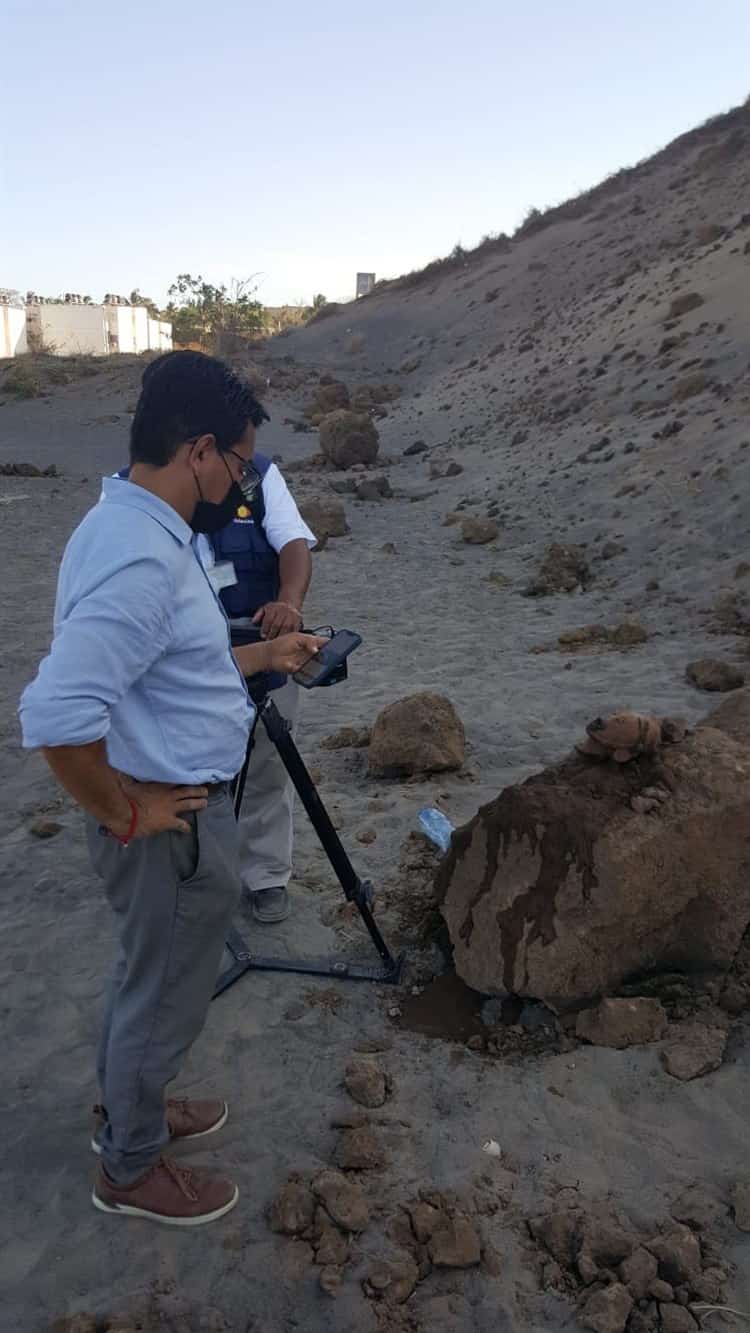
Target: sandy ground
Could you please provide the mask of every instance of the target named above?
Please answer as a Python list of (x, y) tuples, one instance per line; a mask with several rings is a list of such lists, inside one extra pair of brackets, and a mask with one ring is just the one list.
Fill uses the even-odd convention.
[[(699, 179), (688, 200), (667, 193), (667, 168), (624, 307), (610, 288), (632, 222), (619, 204), (614, 222), (561, 224), (508, 258), (506, 311), (483, 299), (496, 258), (477, 273), (451, 275), (428, 292), (386, 294), (269, 350), (272, 422), (262, 443), (289, 464), (311, 457), (318, 442), (281, 424), (308, 398), (307, 368), (331, 368), (349, 383), (391, 378), (420, 337), (421, 368), (398, 377), (403, 396), (379, 427), (394, 499), (364, 505), (344, 496), (351, 532), (317, 555), (307, 621), (356, 628), (364, 637), (346, 685), (305, 697), (300, 742), (359, 871), (408, 899), (410, 883), (397, 867), (420, 807), (437, 801), (457, 824), (500, 789), (564, 754), (595, 714), (629, 706), (698, 719), (713, 701), (685, 681), (686, 662), (705, 656), (746, 663), (746, 639), (722, 631), (715, 604), (723, 591), (743, 605), (750, 488), (750, 267), (742, 229), (713, 245), (660, 254), (658, 240), (712, 218), (730, 226), (747, 185), (747, 162), (716, 185), (709, 205)], [(615, 1051), (586, 1047), (518, 1058), (487, 1058), (454, 1041), (414, 1035), (388, 1014), (403, 998), (386, 988), (265, 974), (250, 974), (215, 1004), (180, 1085), (185, 1092), (222, 1092), (232, 1105), (228, 1128), (191, 1160), (229, 1168), (240, 1182), (241, 1204), (223, 1223), (191, 1235), (99, 1216), (89, 1202), (88, 1108), (95, 1099), (93, 1050), (112, 942), (111, 922), (87, 863), (79, 817), (36, 757), (21, 752), (14, 708), (49, 640), (56, 568), (67, 536), (98, 494), (100, 477), (125, 459), (133, 382), (109, 373), (37, 400), (0, 406), (0, 459), (59, 465), (60, 479), (0, 478), (0, 550), (5, 586), (0, 672), (2, 942), (6, 1044), (0, 1244), (1, 1329), (31, 1333), (79, 1310), (137, 1316), (153, 1328), (265, 1333), (405, 1327), (381, 1321), (357, 1281), (370, 1257), (388, 1251), (387, 1221), (422, 1189), (454, 1190), (477, 1217), (484, 1242), (501, 1256), (500, 1269), (429, 1275), (406, 1306), (411, 1328), (549, 1333), (578, 1326), (567, 1301), (539, 1287), (523, 1224), (569, 1186), (585, 1204), (607, 1198), (647, 1230), (661, 1222), (684, 1187), (697, 1182), (723, 1200), (747, 1168), (749, 1048), (745, 1018), (735, 1020), (724, 1066), (704, 1079), (679, 1084), (664, 1074), (656, 1046)], [(291, 1171), (307, 1173), (333, 1160), (336, 1116), (353, 1106), (340, 1087), (345, 1066), (362, 1043), (380, 1051), (395, 1092), (380, 1113), (387, 1163), (364, 1182), (376, 1210), (335, 1301), (320, 1293), (307, 1246), (270, 1234), (263, 1212)], [(345, 724), (371, 724), (382, 705), (419, 689), (436, 689), (452, 698), (466, 726), (469, 756), (461, 774), (405, 784), (368, 779), (365, 750), (321, 751), (319, 741)], [(338, 895), (309, 825), (299, 813), (293, 918), (262, 943), (289, 952), (369, 954), (355, 925), (337, 933), (324, 926)], [(520, 595), (554, 540), (587, 542), (594, 578), (584, 593), (533, 600)], [(611, 625), (637, 615), (650, 637), (638, 649), (560, 654), (557, 634), (594, 621)], [(749, 1241), (730, 1226), (720, 1234), (732, 1305), (750, 1311)], [(441, 519), (458, 505), (481, 514), (495, 501), (501, 533), (491, 546), (469, 547)], [(683, 349), (659, 354), (669, 300), (684, 289), (702, 291), (706, 303), (682, 319)], [(686, 361), (706, 362), (709, 387), (675, 407), (672, 396)], [(419, 437), (433, 449), (428, 460), (459, 459), (462, 475), (432, 480), (424, 457), (403, 458), (402, 450)], [(310, 467), (292, 476), (298, 497), (328, 495), (329, 477)], [(516, 348), (540, 300), (546, 321), (530, 354)], [(63, 825), (49, 842), (32, 837), (29, 826), (40, 814)], [(554, 391), (575, 404), (567, 419), (548, 419)], [(299, 391), (273, 389), (292, 356)], [(684, 429), (671, 438), (653, 436), (680, 412)], [(507, 355), (482, 360), (493, 337), (507, 342)], [(607, 540), (625, 548), (609, 560), (596, 557)], [(353, 329), (365, 339), (365, 351), (347, 352)], [(501, 1143), (501, 1159), (482, 1153), (488, 1137)], [(577, 462), (606, 433), (612, 444)], [(366, 827), (377, 834), (367, 846), (356, 837)], [(593, 368), (616, 347), (601, 376)]]

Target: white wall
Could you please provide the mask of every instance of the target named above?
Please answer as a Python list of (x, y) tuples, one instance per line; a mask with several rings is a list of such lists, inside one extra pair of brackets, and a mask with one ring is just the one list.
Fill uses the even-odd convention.
[(27, 352), (26, 313), (24, 309), (2, 304), (0, 308), (0, 357), (10, 357)]
[(172, 326), (170, 322), (148, 318), (148, 344), (150, 349), (163, 352), (172, 350)]
[(148, 317), (148, 345), (150, 350), (160, 350), (160, 326), (158, 320)]
[(103, 307), (69, 304), (42, 304), (28, 307), (28, 331), (36, 333), (41, 340), (43, 349), (62, 355), (78, 355), (82, 354), (105, 355), (109, 352), (109, 336)]
[(114, 353), (140, 353), (149, 349), (149, 327), (150, 321), (145, 307), (108, 305), (103, 307), (110, 339), (110, 350)]

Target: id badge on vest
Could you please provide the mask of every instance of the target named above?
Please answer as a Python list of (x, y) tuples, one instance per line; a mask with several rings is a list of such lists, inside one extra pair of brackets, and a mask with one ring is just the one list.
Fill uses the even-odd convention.
[(214, 564), (206, 573), (217, 597), (223, 589), (236, 586), (238, 582), (233, 561), (225, 560)]

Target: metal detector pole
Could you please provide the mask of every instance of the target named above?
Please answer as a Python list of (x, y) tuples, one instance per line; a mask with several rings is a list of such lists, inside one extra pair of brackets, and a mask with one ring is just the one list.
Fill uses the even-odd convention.
[[(229, 967), (219, 976), (213, 998), (220, 995), (249, 970), (277, 971), (396, 984), (400, 981), (403, 956), (393, 957), (372, 914), (373, 892), (371, 883), (359, 878), (320, 798), (292, 737), (289, 726), (270, 697), (266, 696), (258, 705), (258, 718), (262, 721), (270, 740), (274, 744), (310, 819), (348, 901), (354, 902), (383, 963), (382, 968), (336, 960), (300, 960), (254, 955), (237, 930), (231, 928), (225, 944), (233, 960)], [(255, 725), (249, 739), (243, 767), (236, 780), (233, 793), (235, 817), (239, 818), (254, 739)]]

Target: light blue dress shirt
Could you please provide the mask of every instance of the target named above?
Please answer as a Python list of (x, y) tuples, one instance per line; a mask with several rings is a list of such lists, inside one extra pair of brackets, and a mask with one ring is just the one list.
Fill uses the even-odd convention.
[(104, 480), (102, 501), (92, 508), (70, 538), (60, 567), (51, 651), (23, 695), (19, 709), (25, 748), (83, 745), (105, 738), (111, 766), (141, 781), (193, 784), (231, 780), (242, 766), (254, 710), (230, 647), (228, 622), (198, 558), (191, 528), (168, 504), (135, 483), (110, 477)]

